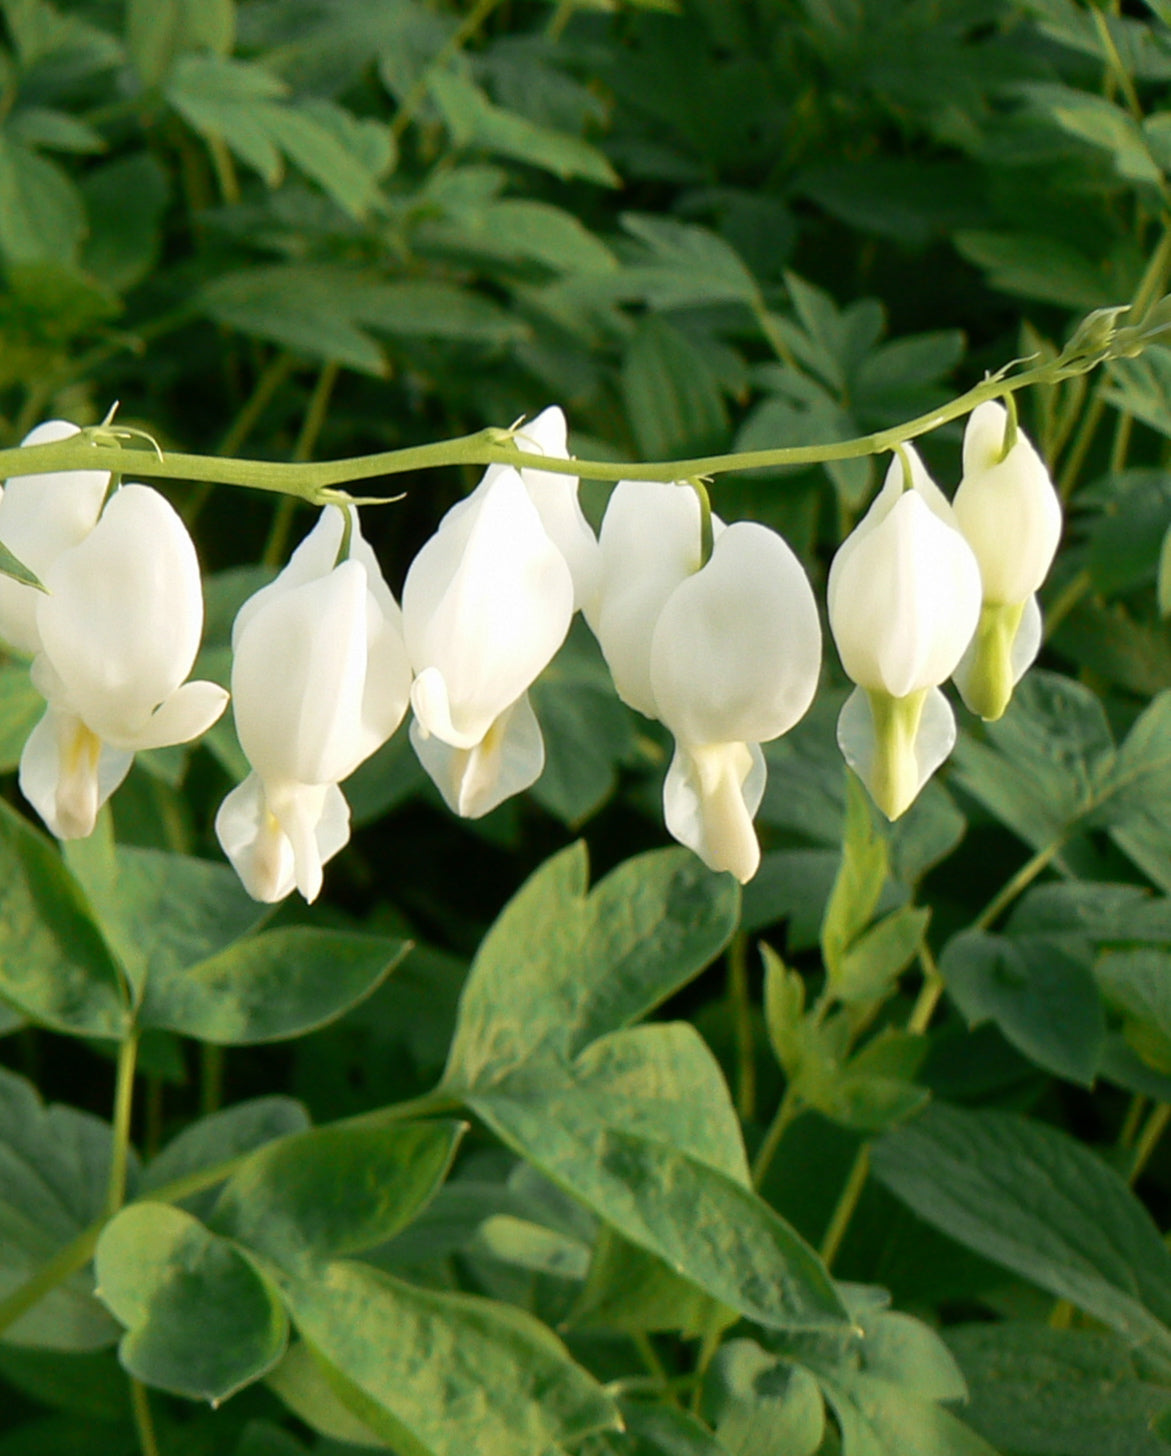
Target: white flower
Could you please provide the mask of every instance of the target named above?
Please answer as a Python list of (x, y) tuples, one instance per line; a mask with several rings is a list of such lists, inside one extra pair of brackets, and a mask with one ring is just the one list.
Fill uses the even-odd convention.
[(969, 709), (988, 719), (1000, 718), (1010, 700), (1012, 689), (1036, 656), (1041, 640), (1041, 616), (1035, 596), (1054, 559), (1062, 528), (1062, 507), (1045, 465), (1026, 436), (1017, 430), (1010, 448), (1005, 452), (1007, 409), (996, 401), (985, 401), (970, 414), (963, 449), (964, 475), (954, 500), (955, 519), (979, 562), (983, 589), (983, 607), (978, 632), (956, 671), (955, 681)]
[(94, 527), (79, 543), (59, 553), (43, 574), (48, 594), (38, 594), (34, 626), (40, 649), (32, 665), (33, 682), (48, 701), (47, 711), (26, 742), (20, 765), (20, 789), (55, 834), (62, 838), (84, 837), (92, 831), (98, 810), (129, 771), (135, 751), (189, 741), (205, 731), (222, 713), (228, 693), (211, 682), (185, 682), (198, 650), (203, 618), (201, 583), (194, 546), (179, 516), (156, 490), (131, 483), (114, 493)]
[(588, 615), (624, 701), (665, 724), (677, 742), (663, 789), (666, 828), (714, 870), (728, 870), (743, 882), (753, 877), (761, 856), (752, 821), (765, 790), (766, 768), (759, 744), (784, 734), (809, 709), (818, 681), (821, 642), (815, 597), (797, 558), (778, 534), (754, 522), (725, 528), (716, 520), (711, 558), (701, 566), (701, 516), (697, 494), (688, 486), (621, 481), (612, 497), (601, 532), (602, 570), (599, 597)]
[(846, 674), (858, 685), (839, 717), (838, 740), (844, 754), (889, 819), (901, 816), (954, 745), (955, 720), (937, 685), (951, 675), (977, 628), (981, 600), (980, 573), (975, 557), (955, 524), (951, 509), (911, 447), (905, 447), (909, 481), (899, 458), (892, 461), (882, 491), (833, 559), (828, 580), (828, 617)]
[[(0, 503), (0, 541), (43, 581), (48, 568), (62, 553), (82, 541), (96, 525), (111, 480), (108, 470), (85, 470), (12, 477), (7, 481)], [(38, 599), (44, 594), (9, 577), (0, 577), (0, 637), (17, 651), (33, 656), (41, 647), (35, 619)], [(23, 446), (56, 443), (79, 433), (77, 426), (55, 419), (37, 426), (22, 441)]]
[(407, 653), (416, 675), (411, 690), (411, 740), (422, 763), (454, 812), (477, 818), (537, 780), (544, 765), (544, 742), (526, 698), (527, 690), (564, 641), (574, 609), (574, 582), (563, 554), (551, 540), (517, 470), (504, 468), (491, 471), (472, 495), (449, 511), (410, 567), (403, 591), (403, 620)]
[(351, 507), (350, 556), (338, 562), (345, 522), (342, 509), (328, 506), (277, 579), (245, 602), (234, 623), (232, 687), (237, 734), (253, 772), (225, 798), (215, 821), (218, 839), (250, 894), (266, 903), (283, 899), (295, 886), (309, 902), (320, 892), (324, 865), (349, 839), (349, 808), (338, 784), (390, 737), (406, 712), (410, 683), (399, 611)]

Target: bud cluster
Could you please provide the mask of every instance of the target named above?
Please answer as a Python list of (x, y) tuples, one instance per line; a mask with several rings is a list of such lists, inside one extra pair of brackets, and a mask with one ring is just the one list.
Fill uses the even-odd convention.
[[(727, 525), (709, 513), (702, 486), (625, 480), (614, 488), (597, 538), (581, 512), (573, 475), (496, 465), (444, 518), (408, 569), (400, 609), (361, 530), (355, 506), (328, 506), (281, 573), (243, 605), (234, 623), (231, 686), (237, 734), (252, 771), (220, 805), (215, 831), (250, 894), (271, 903), (297, 889), (309, 901), (321, 891), (324, 864), (349, 840), (350, 812), (340, 784), (412, 714), (409, 736), (422, 765), (455, 813), (475, 819), (538, 780), (546, 752), (528, 690), (559, 649), (578, 610), (595, 634), (623, 702), (664, 725), (676, 743), (663, 789), (666, 828), (711, 867), (748, 881), (760, 862), (753, 820), (765, 790), (763, 744), (787, 732), (811, 706), (821, 669), (821, 632), (814, 592), (798, 559), (777, 532), (752, 521)], [(972, 712), (998, 718), (1041, 642), (1037, 593), (1061, 532), (1061, 508), (1042, 461), (1001, 404), (987, 402), (972, 412), (964, 441), (964, 477), (950, 505), (910, 446), (899, 448), (878, 498), (832, 560), (827, 613), (844, 669), (855, 685), (837, 725), (841, 750), (888, 818), (902, 815), (955, 743), (955, 717), (939, 686), (950, 676)], [(31, 659), (32, 680), (47, 704), (21, 755), (20, 787), (59, 838), (85, 837), (138, 750), (191, 741), (222, 714), (229, 694), (211, 682), (188, 682), (203, 628), (202, 587), (194, 547), (180, 517), (157, 491), (92, 470), (9, 479), (0, 501), (0, 540), (41, 578), (46, 591), (0, 576), (0, 638)], [(527, 453), (568, 459), (565, 417), (551, 407), (514, 436)], [(76, 427), (54, 420), (31, 432), (28, 445), (68, 438)]]

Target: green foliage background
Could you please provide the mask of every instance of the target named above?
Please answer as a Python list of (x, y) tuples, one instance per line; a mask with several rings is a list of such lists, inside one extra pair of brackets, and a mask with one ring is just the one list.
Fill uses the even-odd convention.
[[(19, 661), (0, 672), (0, 1251), (0, 1456), (330, 1455), (375, 1446), (409, 1456), (988, 1456), (1159, 1456), (1171, 1446), (1171, 1160), (1161, 1139), (1171, 1102), (1171, 645), (1155, 591), (1171, 512), (1171, 349), (1157, 346), (1021, 401), (1068, 506), (1066, 540), (1046, 593), (1047, 651), (998, 725), (964, 718), (954, 760), (892, 830), (847, 781), (832, 735), (844, 685), (831, 651), (814, 711), (769, 754), (761, 872), (742, 894), (666, 843), (658, 809), (667, 738), (616, 700), (589, 633), (576, 632), (533, 692), (550, 759), (535, 790), (473, 825), (447, 815), (400, 733), (346, 785), (360, 833), (328, 872), (326, 901), (261, 915), (219, 859), (210, 820), (244, 765), (229, 720), (198, 746), (143, 754), (94, 839), (59, 852), (21, 814), (11, 772), (41, 705)], [(175, 450), (306, 461), (422, 444), (563, 405), (580, 457), (653, 460), (848, 438), (928, 412), (1013, 357), (1053, 357), (1081, 314), (1133, 302), (1138, 316), (1171, 287), (1171, 4), (1062, 0), (0, 0), (0, 445), (53, 415), (96, 424), (110, 409)], [(202, 675), (226, 682), (234, 610), (280, 563), (312, 518), (291, 500), (196, 482), (165, 487), (195, 532), (208, 576)], [(827, 560), (878, 484), (876, 461), (719, 477), (714, 508), (780, 528), (822, 586)], [(405, 498), (364, 517), (394, 588), (445, 508), (474, 482), (454, 471), (388, 480)], [(110, 1171), (114, 1050), (142, 1034), (128, 1167)], [(923, 439), (938, 480), (958, 480), (958, 425)], [(607, 490), (582, 485), (596, 522)]]

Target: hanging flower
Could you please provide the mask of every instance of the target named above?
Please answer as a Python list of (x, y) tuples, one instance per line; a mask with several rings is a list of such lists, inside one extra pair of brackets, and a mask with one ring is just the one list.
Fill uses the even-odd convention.
[(880, 495), (834, 557), (828, 579), (828, 608), (830, 624), (845, 671), (858, 686), (844, 705), (838, 724), (838, 741), (845, 757), (888, 818), (895, 819), (906, 810), (955, 744), (955, 716), (937, 686), (951, 675), (975, 632), (980, 612), (980, 573), (975, 557), (957, 527), (951, 508), (911, 447), (903, 447), (904, 460), (893, 459)]
[(675, 737), (675, 752), (663, 787), (666, 828), (714, 870), (728, 870), (744, 883), (755, 873), (761, 856), (752, 821), (765, 791), (766, 768), (760, 745), (785, 733), (805, 714), (815, 694), (820, 665), (821, 636), (814, 595), (797, 557), (776, 533), (754, 522), (725, 527), (715, 519), (711, 558), (702, 565), (701, 507), (692, 487), (625, 480), (613, 492), (600, 535), (602, 564), (598, 602), (587, 612), (623, 700), (643, 713), (659, 719)]
[[(96, 525), (110, 484), (110, 473), (103, 470), (81, 470), (12, 477), (7, 482), (0, 500), (0, 541), (43, 581), (50, 566), (63, 552), (80, 543)], [(40, 642), (36, 621), (37, 603), (44, 593), (11, 578), (0, 576), (0, 637), (14, 650), (32, 656), (39, 650)], [(75, 425), (55, 419), (36, 426), (21, 443), (29, 446), (59, 442), (80, 433)]]
[(965, 432), (963, 451), (964, 475), (953, 502), (956, 522), (974, 552), (981, 571), (983, 604), (978, 629), (954, 676), (968, 709), (991, 721), (1005, 712), (1014, 686), (1037, 655), (1041, 641), (1041, 615), (1036, 595), (1054, 559), (1062, 528), (1061, 504), (1048, 472), (1036, 450), (1001, 403), (987, 400), (971, 413)]
[(414, 716), (409, 735), (420, 760), (450, 807), (464, 817), (479, 817), (537, 780), (544, 765), (544, 743), (526, 692), (563, 642), (574, 610), (574, 584), (566, 559), (550, 538), (520, 474), (510, 467), (490, 470), (474, 493), (449, 511), (410, 567), (403, 591), (403, 625), (408, 656), (416, 675), (410, 692)]
[(279, 901), (296, 887), (308, 902), (316, 898), (322, 885), (324, 864), (347, 843), (350, 833), (349, 807), (338, 784), (391, 736), (405, 714), (410, 688), (410, 671), (402, 638), (401, 613), (358, 526), (356, 509), (349, 507), (351, 536), (348, 559), (338, 561), (346, 522), (342, 508), (328, 507), (277, 578), (242, 605), (234, 624), (232, 684), (236, 732), (253, 772), (225, 798), (216, 819), (217, 837), (250, 894), (265, 902)]
[(82, 838), (92, 832), (98, 811), (129, 771), (135, 751), (187, 742), (204, 732), (222, 714), (228, 694), (211, 682), (185, 682), (198, 650), (203, 620), (201, 581), (194, 546), (178, 514), (156, 490), (130, 483), (113, 494), (96, 523), (78, 543), (59, 552), (42, 574), (47, 593), (36, 593), (35, 622), (36, 653), (31, 678), (49, 706), (26, 743), (20, 763), (20, 790), (59, 838)]

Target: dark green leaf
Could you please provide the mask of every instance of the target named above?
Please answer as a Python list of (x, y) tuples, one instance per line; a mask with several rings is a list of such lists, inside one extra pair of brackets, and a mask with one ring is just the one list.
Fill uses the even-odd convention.
[(190, 1174), (231, 1160), (273, 1141), (305, 1130), (309, 1124), (308, 1114), (299, 1102), (284, 1096), (268, 1096), (241, 1102), (193, 1122), (169, 1142), (143, 1171), (142, 1192), (151, 1191)]

